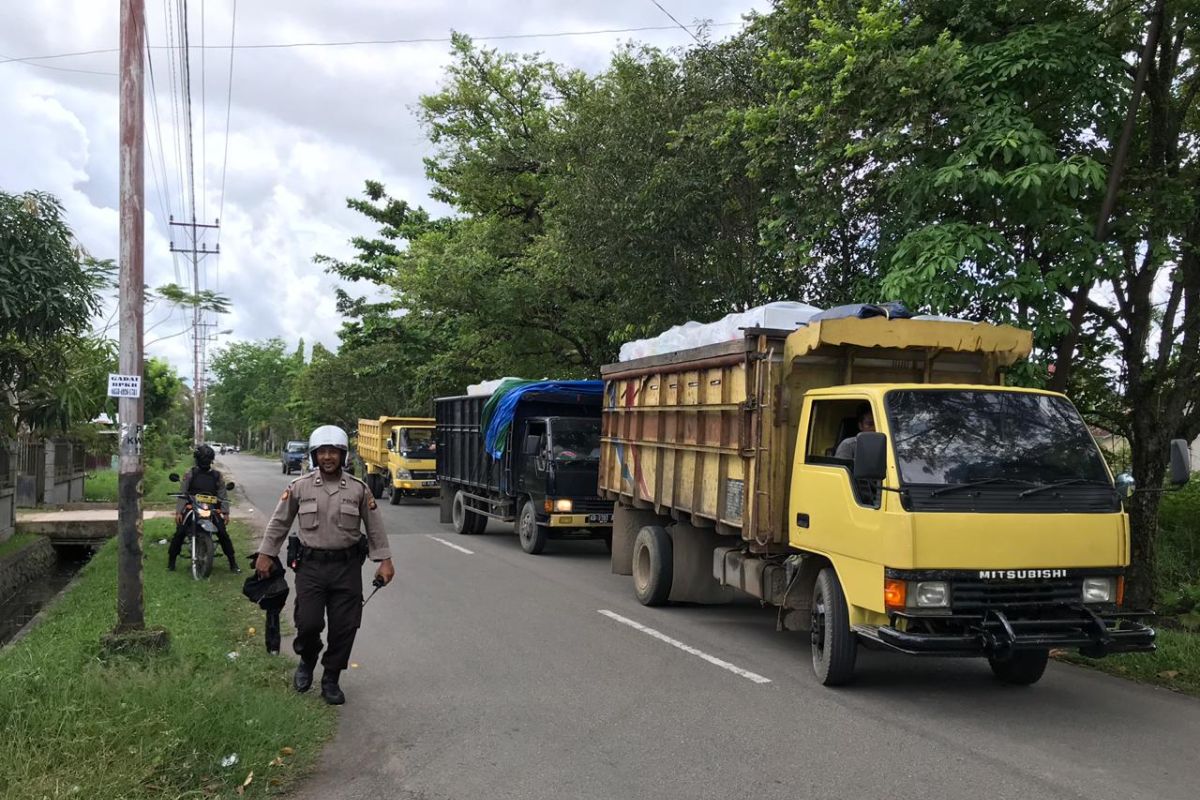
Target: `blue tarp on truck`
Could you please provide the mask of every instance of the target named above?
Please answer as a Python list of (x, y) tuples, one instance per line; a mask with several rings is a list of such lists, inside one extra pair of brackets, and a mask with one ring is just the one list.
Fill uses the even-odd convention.
[(482, 422), (485, 449), (492, 459), (499, 460), (503, 457), (508, 441), (508, 434), (519, 404), (523, 398), (535, 396), (540, 399), (553, 400), (557, 399), (568, 400), (588, 397), (601, 398), (603, 390), (603, 381), (596, 380), (540, 381), (514, 381), (502, 383), (484, 405)]

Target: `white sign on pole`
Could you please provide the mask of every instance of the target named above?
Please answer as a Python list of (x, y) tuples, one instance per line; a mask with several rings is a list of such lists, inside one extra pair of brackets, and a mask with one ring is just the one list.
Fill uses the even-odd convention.
[(108, 377), (108, 387), (107, 396), (112, 397), (138, 398), (141, 394), (141, 375), (124, 375), (111, 372)]

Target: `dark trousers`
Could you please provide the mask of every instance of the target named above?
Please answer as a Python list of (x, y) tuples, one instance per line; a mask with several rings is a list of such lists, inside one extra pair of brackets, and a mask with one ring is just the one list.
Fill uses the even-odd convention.
[(311, 558), (302, 562), (295, 573), (296, 597), (294, 611), (294, 620), (297, 631), (293, 647), (304, 663), (315, 664), (322, 649), (321, 635), (327, 614), (329, 623), (328, 645), (322, 663), (327, 670), (343, 670), (348, 667), (350, 655), (362, 615), (362, 560), (356, 556), (344, 561), (321, 561)]
[[(215, 520), (217, 531), (217, 538), (223, 553), (227, 558), (231, 566), (236, 565), (234, 548), (231, 540), (227, 532), (222, 518), (218, 515)], [(182, 525), (177, 525), (176, 531), (169, 544), (168, 557), (171, 564), (175, 561), (181, 552), (183, 543), (186, 536), (186, 528)]]

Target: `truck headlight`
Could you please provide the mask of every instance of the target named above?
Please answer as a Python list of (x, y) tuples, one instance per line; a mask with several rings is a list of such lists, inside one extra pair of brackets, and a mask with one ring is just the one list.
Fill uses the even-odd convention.
[(397, 469), (395, 472), (395, 478), (399, 480), (411, 480), (411, 474), (410, 470), (406, 469)]
[(949, 606), (949, 590), (948, 583), (943, 581), (920, 581), (915, 583), (915, 590), (912, 595), (915, 600), (915, 605), (920, 608), (944, 608)]
[(1116, 580), (1112, 577), (1091, 577), (1083, 579), (1082, 590), (1082, 603), (1109, 603), (1114, 602)]
[(554, 511), (566, 513), (572, 512), (573, 508), (573, 503), (571, 499), (558, 499), (554, 501)]

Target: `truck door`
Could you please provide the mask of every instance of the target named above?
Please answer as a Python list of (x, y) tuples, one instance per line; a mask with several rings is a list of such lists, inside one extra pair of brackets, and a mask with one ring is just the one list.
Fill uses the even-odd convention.
[(539, 499), (545, 495), (547, 462), (546, 458), (547, 440), (547, 424), (545, 420), (528, 420), (524, 425), (523, 434), (518, 441), (520, 449), (517, 462), (517, 483), (519, 492)]
[(856, 482), (852, 475), (853, 460), (845, 458), (847, 446), (839, 449), (843, 442), (858, 434), (863, 411), (870, 411), (876, 429), (882, 430), (885, 420), (867, 396), (848, 395), (836, 398), (806, 398), (796, 450), (790, 504), (790, 543), (795, 547), (843, 557), (834, 560), (851, 605), (877, 605), (876, 596), (881, 598), (883, 550), (880, 534), (883, 528), (882, 495), (879, 486)]

